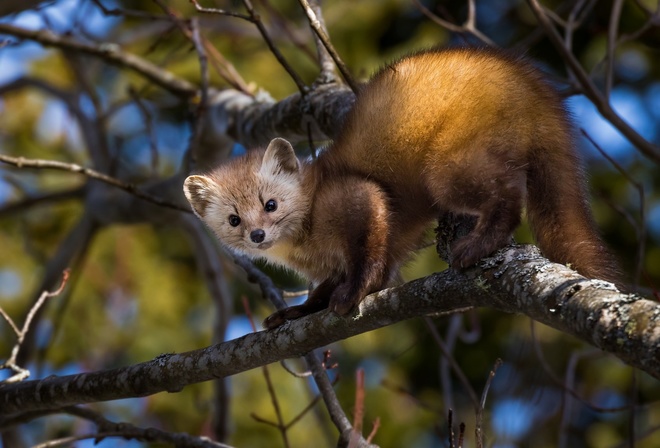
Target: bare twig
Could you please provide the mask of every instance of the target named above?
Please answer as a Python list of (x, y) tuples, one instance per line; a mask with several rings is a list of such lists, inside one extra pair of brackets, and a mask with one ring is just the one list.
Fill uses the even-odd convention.
[(449, 444), (449, 448), (455, 448), (454, 441), (453, 415), (453, 409), (449, 408), (448, 411), (447, 420), (448, 438)]
[(48, 193), (37, 195), (33, 195), (22, 198), (18, 201), (5, 205), (0, 208), (0, 217), (6, 216), (14, 213), (21, 212), (34, 206), (68, 200), (82, 198), (84, 193), (84, 187), (74, 187), (74, 188)]
[(359, 92), (359, 86), (355, 81), (353, 77), (332, 44), (323, 24), (317, 15), (317, 12), (312, 8), (307, 0), (299, 0), (302, 7), (308, 18), (311, 27), (314, 32), (332, 58), (344, 79), (354, 93)]
[(75, 164), (51, 160), (35, 159), (29, 159), (22, 157), (16, 157), (0, 154), (0, 161), (18, 168), (27, 168), (52, 169), (82, 174), (88, 177), (122, 189), (142, 199), (161, 206), (189, 213), (192, 213), (189, 207), (182, 206), (168, 201), (152, 195), (132, 184), (125, 182), (92, 169)]
[(635, 257), (636, 261), (636, 265), (633, 283), (635, 287), (639, 287), (641, 276), (643, 271), (646, 247), (646, 218), (645, 207), (646, 203), (644, 187), (641, 183), (637, 181), (614, 159), (605, 151), (601, 147), (582, 127), (580, 131), (608, 162), (618, 170), (628, 181), (637, 190), (639, 198), (639, 220), (635, 220), (629, 213), (625, 212), (618, 207), (616, 208), (622, 215), (626, 217), (636, 232), (638, 245)]
[(364, 387), (364, 370), (360, 368), (356, 372), (356, 377), (355, 400), (353, 416), (353, 427), (351, 432), (351, 436), (349, 441), (348, 448), (356, 448), (360, 437), (362, 436), (362, 429), (364, 417), (365, 385)]
[[(293, 21), (282, 13), (274, 6), (270, 0), (260, 0), (260, 3), (268, 13), (272, 26), (276, 28), (275, 32), (280, 33), (287, 37), (296, 48), (313, 62), (317, 62), (315, 53), (308, 44), (307, 35), (300, 32), (292, 27)], [(306, 23), (305, 21), (305, 31), (307, 31)], [(330, 59), (331, 65), (333, 61)]]
[(14, 331), (17, 337), (17, 341), (13, 348), (9, 359), (0, 365), (0, 369), (10, 369), (16, 373), (0, 383), (11, 383), (21, 381), (29, 377), (30, 373), (28, 370), (18, 366), (16, 362), (20, 350), (26, 335), (30, 329), (30, 326), (35, 315), (47, 299), (54, 297), (60, 294), (66, 285), (69, 278), (69, 271), (65, 270), (62, 275), (62, 280), (60, 286), (53, 292), (44, 291), (30, 310), (20, 331), (17, 326), (4, 310), (0, 309), (0, 313), (4, 319), (8, 322)]
[[(282, 438), (285, 447), (290, 447), (287, 431), (287, 426), (284, 421), (282, 413), (269, 371), (268, 366), (262, 366), (262, 371), (276, 416), (277, 422), (271, 422), (259, 417), (253, 412), (250, 414), (254, 419), (263, 423), (268, 423), (278, 429)], [(253, 332), (257, 331), (248, 301), (246, 297), (242, 297), (242, 301), (245, 313), (251, 325)]]
[(222, 9), (202, 7), (197, 0), (189, 0), (195, 7), (198, 12), (210, 14), (216, 14), (221, 15), (238, 18), (248, 21), (253, 23), (253, 18), (249, 15), (242, 14)]
[(100, 414), (84, 407), (68, 407), (61, 410), (64, 412), (94, 422), (97, 427), (99, 432), (96, 434), (96, 438), (108, 437), (110, 433), (116, 433), (116, 436), (146, 442), (165, 442), (175, 446), (195, 448), (231, 448), (230, 446), (211, 440), (205, 437), (198, 437), (185, 433), (177, 433), (164, 431), (156, 428), (141, 428), (126, 422), (114, 422), (105, 418)]
[(208, 105), (209, 77), (207, 61), (207, 57), (204, 44), (200, 32), (197, 18), (192, 18), (190, 24), (192, 29), (191, 38), (194, 44), (198, 57), (200, 65), (201, 91), (200, 101), (196, 109), (193, 124), (193, 130), (188, 149), (192, 163), (196, 163), (196, 157), (195, 150), (198, 146), (201, 140), (204, 126), (207, 125), (206, 114), (208, 111)]
[(502, 363), (502, 360), (498, 358), (496, 361), (494, 366), (489, 375), (485, 385), (479, 405), (476, 418), (475, 426), (475, 430), (476, 446), (479, 448), (483, 448), (483, 413), (485, 409), (486, 400), (491, 383), (495, 375), (497, 370)]
[(624, 0), (614, 0), (612, 6), (610, 17), (610, 21), (608, 29), (607, 50), (607, 60), (605, 82), (605, 98), (609, 100), (614, 80), (615, 54), (619, 26)]
[(497, 47), (497, 44), (476, 28), (476, 9), (473, 0), (470, 0), (469, 5), (468, 17), (463, 26), (459, 26), (441, 18), (434, 14), (418, 0), (412, 0), (422, 13), (437, 24), (450, 31), (461, 34), (466, 33), (474, 36), (489, 46)]
[[(311, 376), (312, 372), (309, 370), (302, 372), (297, 372), (292, 369), (286, 364), (285, 360), (281, 360), (280, 364), (284, 369), (286, 371), (293, 376), (297, 378), (305, 378)], [(331, 351), (326, 349), (323, 353), (323, 361), (320, 362), (325, 370), (334, 369), (338, 366), (338, 363), (335, 363), (328, 365), (328, 360), (330, 359)]]
[(149, 145), (151, 156), (151, 164), (152, 176), (156, 176), (158, 172), (159, 162), (159, 154), (155, 129), (153, 123), (153, 117), (151, 112), (144, 103), (135, 89), (131, 87), (128, 90), (130, 95), (140, 111), (144, 119), (145, 125), (145, 130), (148, 137)]
[(190, 0), (191, 2), (199, 12), (226, 15), (237, 17), (250, 21), (256, 26), (268, 47), (277, 60), (289, 75), (296, 85), (301, 94), (305, 94), (308, 90), (304, 82), (296, 72), (290, 65), (279, 50), (275, 45), (268, 31), (262, 21), (259, 15), (255, 10), (250, 0), (243, 0), (243, 3), (248, 12), (248, 16), (229, 13), (225, 10), (221, 10), (213, 8), (202, 8), (196, 0)]
[(469, 381), (460, 367), (448, 349), (447, 346), (439, 334), (438, 331), (430, 317), (424, 317), (424, 321), (440, 351), (449, 364), (466, 391), (472, 402), (476, 410), (479, 409), (479, 400), (474, 390), (471, 386)]
[[(198, 23), (193, 24), (193, 20), (186, 20), (178, 13), (161, 0), (155, 0), (158, 5), (166, 12), (169, 18), (182, 32), (185, 36), (193, 42), (200, 58), (200, 64), (207, 61), (202, 61), (202, 54), (205, 60), (207, 52), (211, 57), (210, 62), (217, 73), (234, 88), (244, 93), (250, 94), (250, 88), (232, 64), (200, 33), (195, 39), (193, 33), (194, 28), (200, 28)], [(202, 85), (204, 85), (203, 77), (207, 70), (202, 64)], [(250, 21), (248, 16), (238, 14), (233, 16), (244, 18)], [(191, 0), (194, 5), (198, 6), (196, 2)], [(223, 15), (231, 15), (233, 14), (227, 13)]]
[(366, 437), (366, 442), (368, 443), (372, 443), (373, 439), (375, 436), (380, 426), (381, 420), (380, 422), (380, 417), (376, 417), (372, 425), (372, 429), (367, 438)]
[(125, 8), (108, 8), (104, 6), (101, 0), (91, 0), (105, 15), (112, 16), (120, 16), (137, 18), (151, 20), (169, 20), (168, 16), (154, 14), (143, 11), (127, 9)]
[[(558, 448), (569, 448), (569, 444), (568, 437), (570, 433), (570, 425), (574, 419), (573, 409), (574, 399), (568, 390), (574, 390), (576, 369), (579, 360), (588, 357), (603, 356), (603, 353), (592, 347), (590, 347), (585, 350), (577, 351), (572, 353), (568, 361), (564, 377), (564, 383), (565, 387), (563, 395), (562, 415), (559, 429), (558, 444)], [(535, 325), (532, 324), (532, 334), (534, 338), (534, 342), (538, 344), (538, 340), (534, 333)], [(540, 347), (535, 349), (540, 350)]]
[[(626, 411), (630, 409), (630, 406), (625, 406), (606, 408), (594, 404), (584, 398), (574, 389), (569, 386), (569, 382), (561, 380), (552, 370), (544, 356), (538, 339), (535, 333), (535, 325), (534, 321), (530, 321), (531, 334), (536, 356), (540, 363), (542, 368), (554, 383), (583, 404), (596, 412), (609, 413), (613, 413)], [(595, 354), (602, 354), (602, 352), (595, 352)]]

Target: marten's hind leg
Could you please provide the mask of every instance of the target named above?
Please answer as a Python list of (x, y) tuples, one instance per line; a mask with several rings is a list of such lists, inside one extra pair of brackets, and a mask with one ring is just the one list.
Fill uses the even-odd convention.
[(475, 228), (467, 235), (457, 240), (451, 247), (451, 266), (459, 270), (467, 268), (475, 264), (480, 260), (508, 244), (512, 234), (520, 222), (521, 206), (520, 201), (512, 197), (503, 199), (484, 205), (479, 212)]
[(520, 223), (525, 190), (526, 173), (524, 169), (510, 161), (503, 163), (499, 157), (485, 157), (480, 161), (475, 163), (467, 169), (456, 168), (449, 176), (431, 176), (430, 189), (440, 210), (448, 211), (458, 215), (465, 214), (476, 216), (477, 220), (473, 230), (453, 243), (451, 250), (451, 265), (456, 269), (465, 269), (509, 243), (513, 232)]

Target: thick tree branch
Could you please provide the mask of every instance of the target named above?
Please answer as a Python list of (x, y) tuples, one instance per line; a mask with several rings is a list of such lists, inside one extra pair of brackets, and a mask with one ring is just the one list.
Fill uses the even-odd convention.
[(0, 386), (0, 427), (11, 417), (18, 413), (55, 408), (76, 404), (144, 396), (164, 391), (175, 392), (190, 384), (224, 377), (283, 359), (302, 355), (316, 348), (413, 317), (455, 312), (470, 307), (488, 307), (505, 312), (524, 314), (538, 321), (581, 339), (660, 379), (660, 304), (632, 295), (621, 294), (611, 284), (596, 280), (588, 280), (564, 266), (549, 262), (532, 246), (511, 246), (500, 251), (464, 274), (449, 270), (368, 296), (351, 316), (343, 318), (327, 310), (286, 324), (274, 330), (255, 333), (203, 349), (179, 354), (164, 354), (150, 361), (123, 368), (39, 380)]
[(208, 127), (217, 133), (226, 133), (247, 147), (263, 146), (276, 136), (284, 136), (294, 142), (306, 140), (308, 136), (308, 112), (313, 117), (315, 124), (313, 138), (320, 140), (336, 137), (342, 122), (350, 110), (356, 97), (348, 87), (338, 84), (326, 84), (318, 86), (307, 94), (304, 100), (298, 92), (278, 102), (263, 96), (255, 98), (238, 91), (229, 89), (218, 92), (210, 99), (210, 119), (213, 125)]

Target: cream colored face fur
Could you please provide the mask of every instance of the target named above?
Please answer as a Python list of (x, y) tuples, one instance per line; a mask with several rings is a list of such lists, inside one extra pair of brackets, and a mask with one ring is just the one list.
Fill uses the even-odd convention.
[(222, 243), (234, 250), (253, 257), (276, 258), (279, 246), (290, 244), (300, 231), (307, 212), (308, 204), (300, 184), (300, 166), (289, 143), (281, 139), (275, 139), (264, 152), (254, 151), (232, 161), (205, 175), (197, 175), (189, 176), (184, 183), (184, 191), (195, 212), (216, 234)]

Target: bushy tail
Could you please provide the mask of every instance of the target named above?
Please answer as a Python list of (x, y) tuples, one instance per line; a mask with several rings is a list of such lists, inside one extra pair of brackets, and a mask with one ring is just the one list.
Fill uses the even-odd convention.
[(544, 255), (553, 261), (567, 265), (586, 277), (606, 280), (621, 286), (621, 274), (616, 260), (608, 250), (600, 237), (591, 212), (580, 162), (575, 150), (574, 139), (567, 133), (560, 132), (553, 135), (546, 134), (542, 141), (538, 141), (535, 150), (531, 151), (527, 183), (528, 196), (527, 203), (527, 212), (534, 236)]

